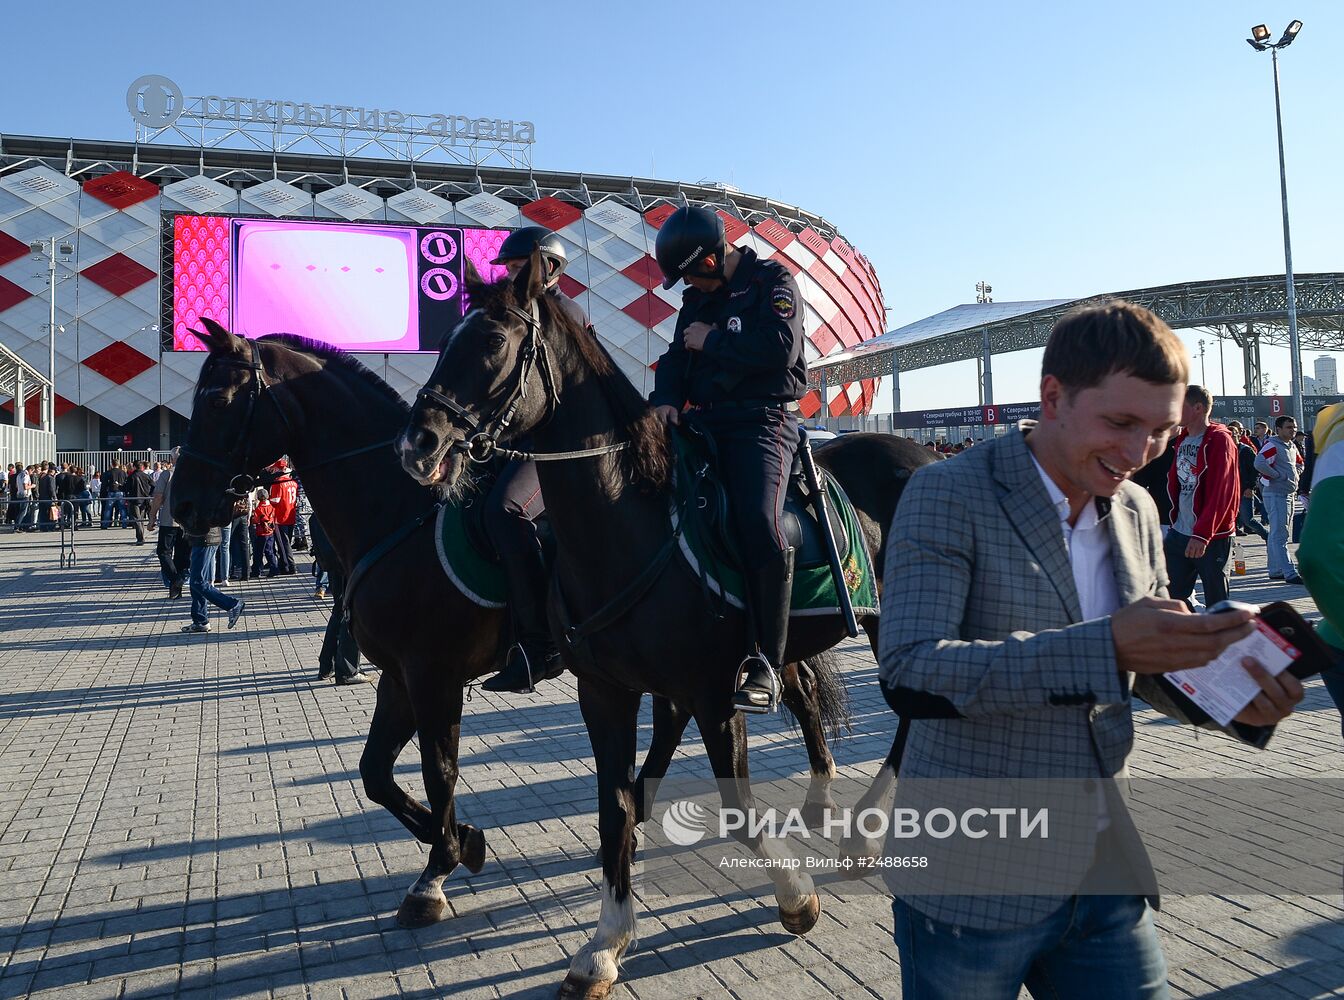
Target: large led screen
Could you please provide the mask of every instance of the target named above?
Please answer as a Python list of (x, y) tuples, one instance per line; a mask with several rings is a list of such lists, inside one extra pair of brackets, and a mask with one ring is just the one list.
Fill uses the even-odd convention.
[(437, 351), (443, 338), (467, 310), (464, 283), (465, 264), (469, 260), (487, 281), (499, 277), (505, 270), (491, 263), (508, 231), (447, 226), (425, 227), (240, 217), (177, 215), (173, 217), (172, 287), (165, 299), (174, 350), (204, 350), (192, 331), (203, 318), (211, 318), (237, 334), (253, 338), (272, 333), (291, 333), (360, 353)]

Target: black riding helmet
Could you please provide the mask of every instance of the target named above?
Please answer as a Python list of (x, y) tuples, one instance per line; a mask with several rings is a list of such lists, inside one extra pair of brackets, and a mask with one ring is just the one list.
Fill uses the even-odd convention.
[(511, 260), (527, 260), (535, 249), (539, 248), (547, 265), (547, 277), (545, 282), (548, 287), (556, 281), (567, 267), (567, 256), (562, 240), (551, 230), (538, 226), (531, 226), (512, 231), (504, 240), (496, 257), (491, 263), (495, 265), (502, 265)]
[[(655, 251), (656, 260), (664, 277), (663, 289), (669, 289), (687, 275), (714, 278), (722, 277), (724, 264), (725, 230), (723, 219), (712, 209), (700, 206), (684, 206), (671, 214), (664, 223), (656, 238)], [(715, 267), (707, 270), (701, 266), (704, 258), (711, 254), (715, 256)]]

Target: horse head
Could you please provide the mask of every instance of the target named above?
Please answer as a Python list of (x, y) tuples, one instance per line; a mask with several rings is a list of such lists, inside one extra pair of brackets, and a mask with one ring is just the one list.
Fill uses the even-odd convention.
[(544, 422), (557, 401), (551, 351), (542, 328), (550, 317), (549, 303), (543, 300), (545, 269), (538, 249), (515, 279), (485, 284), (469, 262), (464, 278), (471, 308), (447, 337), (430, 379), (418, 395), (406, 427), (396, 444), (405, 470), (420, 484), (453, 487), (470, 459), (486, 461), (497, 444), (509, 442)]
[(198, 378), (188, 432), (171, 482), (172, 516), (189, 531), (201, 532), (211, 525), (227, 523), (234, 502), (255, 484), (255, 476), (286, 453), (285, 417), (269, 387), (274, 381), (264, 370), (260, 345), (232, 334), (212, 320), (202, 319), (205, 330), (196, 332), (210, 350)]

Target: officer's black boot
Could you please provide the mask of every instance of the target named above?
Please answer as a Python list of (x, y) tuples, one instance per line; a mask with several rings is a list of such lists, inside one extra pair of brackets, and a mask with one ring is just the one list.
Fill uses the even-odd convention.
[(757, 569), (746, 574), (746, 582), (756, 624), (758, 651), (742, 661), (739, 667), (737, 689), (733, 699), (734, 708), (747, 713), (767, 713), (776, 710), (781, 690), (779, 672), (782, 668), (786, 643), (793, 576), (794, 550), (791, 546), (778, 553)]
[(536, 682), (558, 676), (564, 669), (549, 633), (546, 611), (547, 581), (540, 554), (525, 551), (501, 557), (508, 586), (510, 611), (513, 618), (517, 643), (508, 651), (505, 668), (481, 685), (485, 690), (497, 692), (531, 693)]

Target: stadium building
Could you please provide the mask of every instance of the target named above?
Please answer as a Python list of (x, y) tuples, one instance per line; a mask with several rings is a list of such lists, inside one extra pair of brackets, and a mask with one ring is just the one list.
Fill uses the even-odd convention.
[[(337, 342), (409, 397), (429, 376), (438, 339), (462, 313), (462, 277), (466, 259), (490, 276), (489, 259), (508, 230), (531, 224), (549, 227), (564, 240), (571, 261), (561, 289), (578, 301), (627, 375), (648, 392), (652, 367), (672, 336), (682, 288), (664, 291), (651, 253), (658, 227), (679, 204), (709, 204), (723, 216), (731, 242), (786, 265), (801, 287), (810, 361), (881, 335), (885, 302), (869, 262), (822, 216), (724, 185), (544, 171), (525, 165), (437, 162), (418, 159), (332, 153), (165, 143), (159, 129), (153, 141), (120, 142), (0, 135), (0, 341), (39, 373), (48, 372), (51, 262), (55, 258), (55, 427), (60, 450), (161, 449), (182, 442), (203, 353), (189, 330), (206, 315), (249, 337), (282, 330)], [(863, 414), (872, 406), (877, 377), (830, 385), (825, 407), (834, 416)], [(14, 423), (15, 381), (0, 385), (0, 423)], [(41, 423), (41, 399), (31, 394), (23, 411), (30, 427)], [(818, 416), (824, 404), (815, 389), (801, 404), (804, 417)]]

